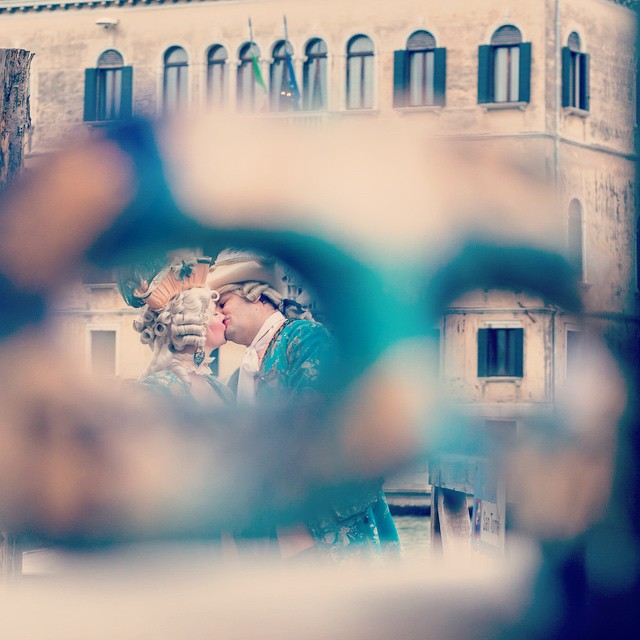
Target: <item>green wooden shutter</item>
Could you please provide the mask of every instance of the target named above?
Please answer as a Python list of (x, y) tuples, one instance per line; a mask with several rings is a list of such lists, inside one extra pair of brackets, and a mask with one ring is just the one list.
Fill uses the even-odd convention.
[(122, 67), (122, 87), (121, 94), (120, 115), (120, 119), (129, 119), (132, 115), (132, 76), (133, 74), (131, 66)]
[(589, 54), (580, 54), (581, 63), (580, 66), (580, 81), (581, 89), (579, 107), (587, 111), (590, 109), (590, 84), (589, 80), (590, 74), (590, 58)]
[(93, 69), (85, 69), (84, 103), (84, 114), (83, 119), (90, 122), (96, 120), (97, 104), (97, 69)]
[(436, 48), (434, 51), (434, 104), (440, 106), (445, 106), (446, 100), (446, 48)]
[(487, 377), (488, 352), (488, 339), (489, 329), (478, 329), (478, 377)]
[(519, 45), (520, 54), (519, 57), (519, 101), (528, 103), (530, 100), (531, 74), (531, 43), (523, 43)]
[(493, 47), (490, 45), (480, 45), (478, 52), (478, 104), (493, 102), (493, 77), (492, 54)]
[(409, 81), (408, 66), (408, 51), (404, 50), (394, 51), (394, 74), (393, 107), (395, 108), (407, 106), (408, 102), (408, 85)]
[(514, 336), (513, 344), (515, 351), (515, 358), (513, 375), (516, 377), (523, 377), (523, 337), (524, 329), (512, 329)]
[(562, 47), (562, 107), (567, 107), (571, 106), (571, 85), (572, 81), (571, 74), (571, 51), (569, 47)]

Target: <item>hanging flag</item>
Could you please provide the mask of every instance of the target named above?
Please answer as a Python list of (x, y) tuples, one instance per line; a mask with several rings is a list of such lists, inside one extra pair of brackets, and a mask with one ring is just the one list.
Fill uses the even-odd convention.
[(288, 79), (287, 95), (291, 102), (291, 107), (296, 110), (300, 110), (300, 93), (295, 74), (292, 58), (285, 44), (286, 63), (288, 71), (287, 75)]
[(253, 39), (251, 18), (249, 18), (248, 23), (249, 27), (250, 49), (254, 79), (257, 86), (254, 89), (254, 109), (257, 111), (268, 111), (268, 91), (262, 75), (258, 59), (255, 54), (256, 47)]
[[(288, 30), (286, 16), (283, 16), (284, 24), (285, 43), (284, 47), (285, 51), (286, 69), (286, 82), (282, 88), (281, 95), (287, 100), (289, 109), (296, 110), (300, 110), (300, 93), (298, 84), (296, 79), (294, 66), (289, 47)], [(281, 99), (281, 105), (284, 103)]]

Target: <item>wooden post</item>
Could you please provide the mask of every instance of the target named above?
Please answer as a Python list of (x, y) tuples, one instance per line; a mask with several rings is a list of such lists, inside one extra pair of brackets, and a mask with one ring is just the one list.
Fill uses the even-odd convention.
[[(0, 112), (0, 193), (17, 177), (22, 169), (25, 135), (31, 128), (29, 97), (29, 67), (34, 54), (20, 49), (0, 49), (0, 89), (1, 93)], [(0, 584), (16, 579), (22, 574), (22, 550), (9, 533), (3, 530), (0, 522)]]
[(0, 88), (1, 94), (0, 131), (0, 191), (6, 187), (22, 170), (25, 135), (31, 128), (29, 96), (29, 72), (30, 64), (34, 54), (20, 49), (0, 49)]
[(454, 555), (459, 556), (469, 551), (471, 543), (471, 521), (467, 504), (467, 496), (473, 493), (477, 462), (475, 457), (449, 454), (440, 456), (430, 461), (429, 472), (429, 480), (432, 487), (431, 526), (431, 540), (432, 548), (450, 556)]

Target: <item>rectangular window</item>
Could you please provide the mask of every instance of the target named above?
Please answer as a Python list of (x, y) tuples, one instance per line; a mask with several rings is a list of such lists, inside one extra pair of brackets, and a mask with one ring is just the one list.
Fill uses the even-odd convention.
[(125, 67), (105, 69), (85, 69), (84, 116), (84, 122), (101, 122), (119, 120), (130, 118), (132, 114), (132, 80), (133, 74), (131, 65)]
[(434, 61), (435, 55), (433, 50), (430, 51), (418, 52), (410, 54), (409, 63), (410, 69), (409, 86), (410, 90), (409, 101), (409, 106), (434, 105)]
[(166, 113), (174, 113), (185, 106), (188, 98), (187, 91), (187, 81), (188, 67), (185, 65), (176, 65), (165, 67), (164, 84), (164, 108)]
[(446, 74), (446, 48), (435, 48), (431, 50), (415, 52), (406, 50), (394, 51), (394, 84), (393, 107), (445, 106)]
[(581, 52), (572, 51), (569, 47), (563, 47), (562, 52), (562, 106), (587, 111), (589, 110), (590, 95), (589, 78), (589, 69), (590, 59), (589, 55)]
[(517, 45), (506, 46), (480, 45), (478, 53), (478, 104), (505, 103), (530, 103), (531, 75), (531, 43), (521, 43)]
[(568, 379), (577, 369), (578, 362), (580, 355), (582, 336), (581, 331), (568, 329), (566, 336), (566, 374)]
[(494, 90), (494, 102), (516, 102), (519, 98), (519, 46), (511, 47), (498, 47), (494, 49), (494, 77), (495, 81)]
[(326, 85), (327, 63), (326, 57), (311, 58), (313, 59), (306, 63), (303, 70), (304, 74), (304, 108), (308, 110), (321, 110), (326, 108), (326, 96), (327, 90)]
[(98, 69), (97, 107), (97, 120), (116, 120), (120, 118), (122, 81), (122, 69)]
[(369, 109), (373, 107), (373, 84), (374, 62), (373, 56), (355, 56), (348, 59), (347, 68), (347, 109)]
[(433, 351), (434, 365), (434, 371), (440, 374), (441, 372), (441, 361), (440, 357), (441, 341), (441, 332), (440, 328), (434, 327), (427, 331), (427, 339), (429, 346)]
[(82, 283), (92, 285), (110, 285), (116, 283), (115, 270), (113, 269), (104, 269), (93, 266), (86, 266), (82, 272)]
[(523, 328), (486, 328), (478, 330), (478, 377), (523, 377)]
[(514, 444), (517, 433), (517, 422), (514, 420), (497, 420), (487, 419), (485, 423), (488, 438), (490, 443), (498, 446), (503, 445)]
[(116, 332), (107, 330), (92, 330), (90, 334), (90, 355), (91, 371), (94, 375), (105, 376), (112, 376), (116, 374)]
[(207, 69), (207, 92), (209, 103), (210, 105), (223, 106), (225, 99), (225, 79), (226, 65), (223, 63), (217, 63), (215, 64), (210, 64)]

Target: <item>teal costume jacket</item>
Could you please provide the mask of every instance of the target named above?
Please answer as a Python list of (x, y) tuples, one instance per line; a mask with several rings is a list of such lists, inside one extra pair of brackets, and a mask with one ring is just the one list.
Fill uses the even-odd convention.
[[(338, 557), (379, 555), (382, 548), (399, 550), (399, 538), (385, 498), (381, 481), (366, 484), (356, 483), (325, 491), (314, 504), (313, 513), (306, 523), (317, 547), (321, 552)], [(277, 399), (285, 401), (289, 399), (304, 399), (304, 395), (321, 395), (328, 390), (333, 366), (336, 362), (337, 349), (334, 340), (324, 326), (313, 321), (288, 319), (284, 322), (267, 346), (258, 372), (256, 394), (258, 400)]]
[[(140, 381), (141, 384), (159, 394), (169, 397), (185, 399), (192, 398), (190, 386), (173, 372), (168, 370), (164, 370), (151, 374)], [(221, 402), (226, 404), (232, 402), (232, 395), (229, 389), (213, 375), (203, 375), (203, 377), (211, 387), (215, 398), (216, 394)]]

